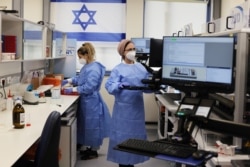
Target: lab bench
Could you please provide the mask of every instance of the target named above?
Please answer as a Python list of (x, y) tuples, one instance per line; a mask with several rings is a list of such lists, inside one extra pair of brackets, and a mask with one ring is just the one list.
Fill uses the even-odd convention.
[[(12, 166), (33, 143), (35, 143), (40, 136), (47, 118), (52, 111), (57, 111), (61, 113), (61, 115), (70, 109), (72, 105), (76, 103), (78, 99), (78, 96), (69, 96), (61, 95), (59, 99), (51, 99), (50, 97), (46, 97), (46, 103), (41, 103), (37, 105), (28, 105), (24, 104), (25, 113), (30, 116), (30, 126), (26, 126), (25, 128), (21, 129), (14, 129), (12, 126), (12, 111), (8, 110), (0, 112), (0, 139), (1, 137), (0, 148), (1, 148), (0, 155), (1, 157), (5, 157), (4, 161), (0, 161), (0, 166)], [(61, 138), (62, 142), (65, 138)], [(64, 130), (61, 131), (64, 133)], [(76, 147), (76, 145), (73, 146)], [(67, 137), (70, 138), (72, 137)]]

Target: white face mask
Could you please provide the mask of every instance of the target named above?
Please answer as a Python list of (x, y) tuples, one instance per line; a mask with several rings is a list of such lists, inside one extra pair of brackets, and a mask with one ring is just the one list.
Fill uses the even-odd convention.
[(132, 61), (136, 60), (135, 59), (136, 52), (134, 51), (129, 51), (126, 55), (127, 59), (128, 59)]
[(80, 60), (79, 58), (79, 63), (83, 65), (85, 65), (87, 63), (85, 59), (81, 58)]

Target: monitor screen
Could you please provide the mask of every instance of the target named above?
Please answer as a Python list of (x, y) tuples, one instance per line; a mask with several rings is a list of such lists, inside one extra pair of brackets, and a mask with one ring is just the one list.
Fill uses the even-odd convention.
[(212, 110), (213, 106), (215, 102), (214, 100), (210, 99), (201, 99), (200, 103), (195, 113), (196, 116), (202, 116), (206, 118), (208, 118)]
[(158, 39), (152, 38), (150, 40), (150, 46), (149, 61), (148, 63), (149, 67), (162, 67), (162, 61), (163, 47), (163, 43), (162, 45), (163, 40), (162, 39)]
[(131, 38), (131, 40), (134, 44), (136, 49), (136, 54), (149, 54), (150, 50), (150, 38)]
[(163, 84), (169, 85), (184, 92), (213, 93), (213, 92), (230, 93), (234, 91), (234, 64), (234, 37), (204, 37), (200, 36), (192, 37), (175, 37), (163, 36), (163, 53), (162, 76), (162, 80)]

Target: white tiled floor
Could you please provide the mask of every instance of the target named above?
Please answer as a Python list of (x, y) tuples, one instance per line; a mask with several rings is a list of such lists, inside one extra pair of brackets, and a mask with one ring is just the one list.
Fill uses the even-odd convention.
[[(108, 145), (108, 139), (105, 139), (103, 144), (98, 152), (98, 158), (89, 160), (80, 160), (80, 156), (77, 158), (79, 159), (77, 162), (76, 167), (118, 167), (118, 164), (111, 162), (106, 160), (106, 157)], [(150, 160), (141, 164), (135, 165), (135, 167), (154, 167), (152, 166), (159, 167), (167, 167), (175, 165), (171, 163), (171, 164), (165, 161), (153, 158), (150, 158)], [(148, 140), (153, 140), (157, 139), (157, 134), (156, 125), (147, 125), (148, 136)]]

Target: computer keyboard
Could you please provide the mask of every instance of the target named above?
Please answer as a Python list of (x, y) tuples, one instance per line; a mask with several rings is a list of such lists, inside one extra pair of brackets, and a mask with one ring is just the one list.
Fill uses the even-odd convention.
[(197, 149), (193, 147), (189, 146), (179, 145), (167, 143), (156, 142), (138, 139), (129, 139), (119, 144), (118, 147), (122, 149), (127, 149), (137, 151), (142, 151), (146, 153), (161, 154), (183, 158), (186, 158), (192, 155), (193, 152), (197, 151)]

